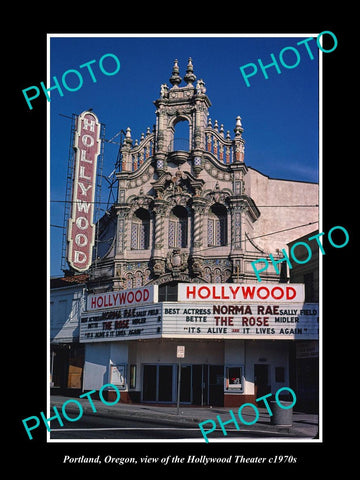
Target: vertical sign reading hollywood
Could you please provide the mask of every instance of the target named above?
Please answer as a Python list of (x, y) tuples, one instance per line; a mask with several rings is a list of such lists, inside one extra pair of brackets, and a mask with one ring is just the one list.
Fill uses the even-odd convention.
[(97, 161), (98, 156), (100, 152), (100, 124), (97, 117), (93, 112), (85, 111), (78, 118), (74, 141), (75, 160), (71, 217), (68, 224), (68, 246), (67, 259), (70, 266), (78, 271), (85, 271), (90, 267), (92, 258), (92, 251), (95, 239), (95, 226), (93, 222), (95, 192)]

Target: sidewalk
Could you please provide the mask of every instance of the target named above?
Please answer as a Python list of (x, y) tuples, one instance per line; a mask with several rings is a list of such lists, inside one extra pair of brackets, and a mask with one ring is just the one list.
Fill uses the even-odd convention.
[[(88, 398), (58, 396), (52, 395), (50, 399), (50, 407), (56, 406), (60, 413), (64, 403), (69, 402), (66, 406), (66, 412), (70, 417), (72, 413), (79, 414), (79, 408), (74, 401), (78, 402), (82, 405), (84, 414), (88, 414), (113, 418), (115, 423), (117, 419), (133, 419), (137, 421), (145, 421), (160, 425), (197, 427), (199, 423), (212, 419), (216, 422), (217, 428), (221, 428), (217, 416), (224, 422), (232, 418), (229, 413), (231, 409), (241, 430), (242, 431), (263, 434), (264, 437), (277, 436), (281, 433), (282, 437), (309, 439), (317, 438), (318, 430), (318, 415), (294, 411), (292, 417), (293, 423), (292, 427), (284, 427), (271, 424), (271, 419), (265, 407), (258, 407), (259, 415), (257, 422), (252, 425), (246, 425), (241, 422), (237, 414), (238, 407), (227, 408), (223, 407), (214, 407), (180, 406), (178, 415), (176, 406), (172, 406), (118, 403), (114, 405), (107, 405), (99, 400), (91, 400), (97, 412), (94, 412)], [(242, 410), (243, 419), (248, 422), (254, 421), (255, 415), (251, 406)], [(231, 423), (224, 427), (229, 430), (237, 428)], [(211, 424), (207, 427), (211, 429)]]

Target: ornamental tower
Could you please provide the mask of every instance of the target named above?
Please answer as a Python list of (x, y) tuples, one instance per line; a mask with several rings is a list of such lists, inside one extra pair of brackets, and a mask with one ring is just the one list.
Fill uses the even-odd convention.
[[(156, 117), (156, 123), (152, 132), (148, 128), (146, 134), (133, 144), (130, 127), (127, 131), (121, 150), (121, 168), (117, 175), (119, 184), (118, 201), (111, 210), (112, 221), (108, 219), (103, 222), (104, 227), (100, 233), (100, 238), (114, 238), (109, 250), (98, 261), (91, 277), (100, 288), (131, 288), (153, 283), (164, 285), (179, 282), (240, 282), (255, 277), (249, 263), (261, 253), (246, 237), (246, 232), (261, 214), (252, 199), (246, 194), (244, 177), (248, 173), (244, 160), (244, 148), (243, 129), (240, 116), (236, 118), (233, 138), (216, 119), (213, 125), (209, 116), (210, 100), (206, 93), (205, 81), (196, 78), (191, 57), (189, 58), (184, 78), (180, 77), (179, 62), (175, 59), (170, 79), (171, 88), (165, 83), (160, 86), (160, 97), (154, 101)], [(185, 138), (177, 138), (177, 127), (182, 121), (187, 126)]]

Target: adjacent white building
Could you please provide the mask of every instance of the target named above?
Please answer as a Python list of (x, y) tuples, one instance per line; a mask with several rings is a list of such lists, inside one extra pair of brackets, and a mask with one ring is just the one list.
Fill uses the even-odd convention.
[(63, 392), (69, 389), (82, 389), (82, 378), (84, 359), (84, 345), (79, 343), (80, 324), (81, 314), (85, 309), (86, 305), (86, 281), (89, 275), (77, 275), (60, 278), (52, 278), (50, 281), (50, 320), (49, 324), (50, 344), (50, 385), (54, 390)]

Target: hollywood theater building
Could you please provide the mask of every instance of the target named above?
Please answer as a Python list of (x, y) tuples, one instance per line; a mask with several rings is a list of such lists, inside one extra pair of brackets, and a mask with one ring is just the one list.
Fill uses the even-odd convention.
[(307, 303), (304, 285), (288, 283), (287, 262), (278, 262), (278, 270), (271, 266), (261, 274), (262, 282), (258, 281), (251, 263), (272, 254), (278, 260), (284, 257), (282, 251), (292, 241), (313, 231), (318, 218), (318, 184), (272, 179), (245, 164), (243, 129), (240, 116), (235, 119), (234, 135), (209, 118), (210, 101), (203, 80), (197, 80), (189, 58), (183, 85), (176, 60), (170, 79), (171, 87), (161, 84), (160, 97), (155, 101), (156, 125), (134, 143), (128, 127), (121, 149), (121, 167), (118, 173), (118, 200), (98, 224), (96, 258), (89, 271), (87, 307), (81, 318), (80, 340), (85, 346), (83, 390), (100, 390), (103, 384), (111, 383), (121, 388), (121, 401), (129, 402), (176, 403), (178, 391), (178, 376), (180, 368), (180, 401), (184, 404), (237, 406), (284, 387), (291, 387), (296, 393), (296, 343), (319, 341), (319, 312), (317, 303)]

